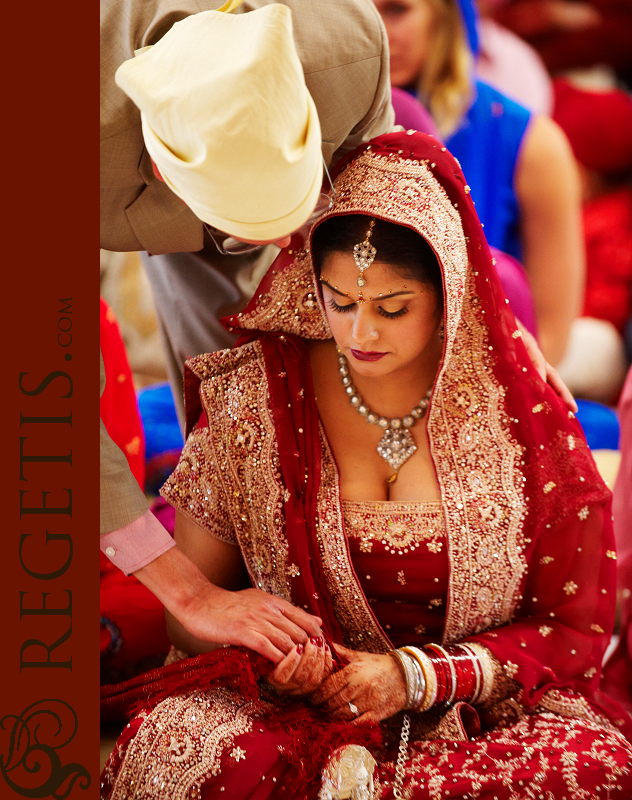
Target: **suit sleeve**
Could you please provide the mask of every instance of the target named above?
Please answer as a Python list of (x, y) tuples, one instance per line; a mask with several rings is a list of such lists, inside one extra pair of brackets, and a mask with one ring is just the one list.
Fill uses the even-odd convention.
[[(130, 469), (125, 455), (110, 437), (101, 418), (100, 421), (100, 534), (104, 535), (127, 525), (143, 515), (148, 509), (146, 498)], [(100, 394), (104, 392), (106, 378), (103, 358), (100, 353)]]

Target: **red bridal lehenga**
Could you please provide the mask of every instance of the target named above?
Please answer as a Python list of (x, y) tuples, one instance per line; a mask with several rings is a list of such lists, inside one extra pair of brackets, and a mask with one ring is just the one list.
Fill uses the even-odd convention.
[[(413, 227), (433, 245), (444, 275), (444, 354), (432, 392), (426, 427), (442, 499), (437, 503), (352, 502), (340, 497), (337, 469), (315, 406), (307, 348), (309, 339), (330, 339), (308, 249), (294, 243), (278, 257), (246, 311), (227, 320), (243, 336), (237, 349), (196, 357), (186, 364), (185, 389), (189, 434), (181, 461), (161, 491), (166, 499), (215, 537), (240, 547), (253, 584), (320, 615), (326, 637), (357, 650), (380, 653), (406, 645), (467, 643), (480, 658), (482, 673), (477, 701), (435, 706), (425, 713), (412, 713), (400, 795), (414, 800), (454, 798), (577, 800), (632, 797), (631, 721), (622, 708), (599, 692), (600, 664), (612, 631), (616, 588), (609, 491), (599, 477), (577, 420), (534, 372), (501, 289), (461, 171), (452, 156), (433, 138), (413, 132), (382, 136), (345, 158), (336, 169), (337, 200), (329, 214), (363, 213)], [(102, 795), (109, 800), (136, 798), (392, 798), (403, 713), (379, 725), (343, 723), (304, 702), (281, 698), (262, 680), (271, 663), (244, 649), (227, 647), (209, 654), (183, 659), (102, 692), (105, 716), (132, 714), (102, 774)], [(338, 776), (352, 774), (355, 789), (340, 790)]]

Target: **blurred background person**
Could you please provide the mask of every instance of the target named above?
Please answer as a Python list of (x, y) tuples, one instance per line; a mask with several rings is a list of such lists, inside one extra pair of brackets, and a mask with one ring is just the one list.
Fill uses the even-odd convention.
[(479, 47), (477, 27), (478, 11), (470, 0), (373, 0), (384, 21), (389, 39), (391, 83), (415, 96), (429, 110), (448, 149), (458, 158), (468, 181), (488, 242), (524, 266), (534, 305), (538, 339), (547, 360), (557, 365), (565, 353), (572, 321), (580, 311), (584, 284), (584, 258), (581, 231), (581, 199), (578, 173), (568, 141), (559, 127), (548, 116), (533, 113), (475, 77), (474, 64)]
[(605, 66), (611, 73), (616, 83), (627, 89), (632, 89), (632, 0), (487, 0), (491, 5), (491, 12), (495, 20), (511, 30), (531, 45), (540, 55), (549, 73), (554, 77), (573, 71)]
[(579, 397), (615, 405), (622, 387), (632, 352), (629, 341), (627, 349), (625, 339), (632, 320), (632, 98), (629, 93), (615, 89), (596, 90), (585, 88), (565, 78), (556, 78), (554, 118), (568, 136), (580, 171), (583, 202), (583, 228), (587, 262), (587, 278), (582, 314), (573, 324), (569, 348), (559, 370), (570, 389)]
[(500, 0), (475, 0), (479, 16), (476, 26), (478, 34), (479, 46), (476, 56), (476, 72), (478, 77), (534, 112), (551, 115), (553, 107), (553, 90), (551, 77), (542, 59), (536, 50), (525, 40), (494, 18), (494, 12)]

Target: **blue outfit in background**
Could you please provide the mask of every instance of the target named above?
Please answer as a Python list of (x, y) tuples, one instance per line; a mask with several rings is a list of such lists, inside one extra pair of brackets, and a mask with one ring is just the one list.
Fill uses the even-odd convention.
[(489, 244), (510, 255), (522, 262), (519, 222), (519, 207), (514, 188), (514, 177), (521, 144), (531, 117), (531, 112), (482, 81), (475, 81), (476, 98), (456, 133), (446, 140), (446, 146), (459, 161), (469, 184), (478, 215), (484, 226), (485, 234)]

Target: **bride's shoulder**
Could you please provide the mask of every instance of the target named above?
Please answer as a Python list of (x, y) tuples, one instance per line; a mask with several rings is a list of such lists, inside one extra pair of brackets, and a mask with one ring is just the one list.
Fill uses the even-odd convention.
[(261, 361), (262, 357), (261, 348), (257, 341), (253, 341), (240, 346), (203, 354), (188, 359), (185, 363), (185, 372), (191, 372), (201, 383), (216, 377), (229, 377), (232, 373), (236, 375), (248, 369), (251, 365)]

